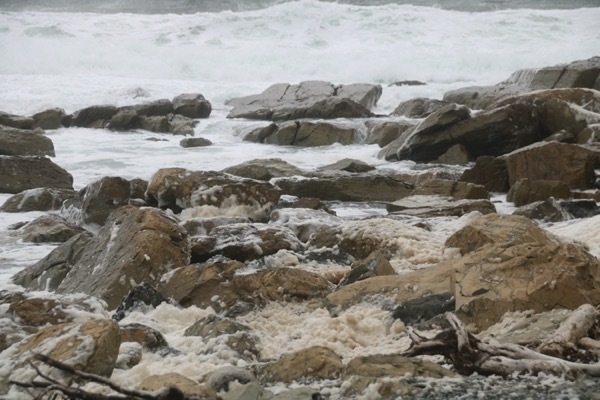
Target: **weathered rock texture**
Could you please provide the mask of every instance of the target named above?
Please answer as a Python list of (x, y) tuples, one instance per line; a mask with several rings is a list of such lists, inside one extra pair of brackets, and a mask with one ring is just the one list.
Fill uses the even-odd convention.
[(68, 189), (73, 190), (73, 177), (65, 170), (45, 157), (7, 156), (0, 156), (0, 192), (16, 194), (25, 190), (43, 187), (61, 189)]

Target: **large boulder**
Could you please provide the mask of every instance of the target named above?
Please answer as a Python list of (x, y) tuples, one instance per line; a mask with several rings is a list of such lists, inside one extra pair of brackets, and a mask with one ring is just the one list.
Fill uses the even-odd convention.
[(445, 93), (443, 99), (444, 101), (462, 104), (474, 109), (485, 109), (500, 100), (508, 97), (518, 95), (536, 90), (562, 88), (587, 88), (600, 90), (599, 78), (600, 72), (600, 57), (594, 57), (587, 60), (576, 61), (568, 64), (564, 64), (538, 69), (528, 69), (516, 71), (505, 81), (493, 86), (466, 87)]
[(222, 171), (230, 174), (242, 177), (247, 178), (265, 181), (269, 181), (273, 178), (278, 177), (287, 177), (299, 175), (303, 175), (303, 171), (284, 160), (277, 158), (273, 158), (269, 159), (256, 159), (248, 161), (223, 169)]
[(17, 156), (55, 156), (54, 146), (50, 138), (44, 135), (44, 131), (40, 129), (30, 130), (24, 130), (7, 127), (0, 125), (0, 155)]
[(595, 167), (598, 168), (599, 151), (594, 149), (575, 144), (570, 144), (555, 142), (543, 142), (534, 144), (512, 152), (504, 156), (506, 161), (509, 185), (512, 186), (520, 179), (559, 181), (567, 184), (572, 189), (592, 189), (596, 181)]
[(175, 114), (179, 114), (189, 118), (207, 118), (210, 116), (212, 109), (211, 103), (207, 100), (206, 100), (202, 94), (194, 93), (187, 94), (182, 94), (175, 97), (172, 101), (174, 112)]
[(411, 358), (393, 354), (385, 355), (379, 354), (377, 355), (359, 356), (349, 361), (345, 370), (345, 376), (356, 375), (372, 377), (403, 377), (407, 375), (417, 377), (443, 378), (444, 377), (456, 376), (456, 373), (433, 362), (416, 358)]
[(362, 118), (372, 116), (370, 109), (377, 103), (382, 92), (381, 86), (368, 84), (355, 84), (335, 86), (331, 83), (320, 81), (306, 81), (296, 85), (282, 83), (273, 85), (260, 94), (231, 99), (226, 103), (234, 107), (227, 117), (232, 118), (242, 118), (272, 120), (289, 120), (303, 118)]
[(46, 157), (12, 156), (0, 156), (0, 193), (10, 193), (15, 194), (25, 190), (43, 187), (50, 188), (73, 190), (73, 179), (72, 175)]
[(256, 220), (266, 220), (279, 199), (281, 191), (271, 183), (255, 180), (238, 178), (227, 174), (211, 171), (190, 171), (183, 168), (165, 168), (157, 171), (150, 180), (146, 194), (146, 198), (153, 204), (179, 212), (186, 210), (186, 217), (223, 215), (248, 217)]
[(20, 236), (23, 241), (36, 243), (53, 242), (66, 242), (72, 237), (83, 231), (83, 229), (70, 223), (60, 216), (58, 215), (51, 214), (41, 216), (28, 223), (16, 231), (16, 234)]
[(156, 286), (164, 274), (189, 262), (189, 247), (187, 234), (179, 224), (160, 210), (151, 208), (138, 208), (131, 206), (124, 206), (114, 211), (98, 234), (86, 247), (80, 259), (68, 273), (57, 289), (61, 293), (75, 293), (82, 292), (102, 298), (108, 305), (109, 309), (114, 309), (131, 288), (144, 281)]
[(425, 217), (455, 216), (459, 217), (475, 211), (484, 214), (495, 213), (496, 209), (493, 203), (487, 199), (462, 199), (456, 200), (451, 198), (433, 195), (412, 195), (407, 197), (387, 204), (386, 208), (389, 213)]
[(414, 127), (415, 123), (403, 120), (391, 120), (370, 119), (365, 122), (367, 130), (367, 136), (365, 140), (365, 144), (376, 144), (382, 148), (397, 139), (406, 131), (410, 128)]
[(44, 110), (33, 115), (32, 116), (34, 123), (34, 127), (50, 130), (57, 129), (62, 126), (62, 122), (66, 115), (65, 111), (60, 108), (52, 108), (50, 109)]
[(561, 199), (568, 199), (572, 197), (569, 185), (561, 181), (531, 180), (527, 178), (522, 178), (517, 181), (510, 189), (507, 194), (506, 200), (513, 203), (518, 207), (538, 201), (543, 201), (550, 198)]
[(108, 105), (95, 105), (81, 109), (72, 114), (70, 124), (75, 127), (96, 128), (103, 128), (108, 124), (112, 117), (116, 115), (119, 110), (116, 106)]
[(279, 178), (274, 181), (284, 194), (300, 197), (317, 197), (323, 200), (356, 201), (393, 201), (407, 196), (413, 191), (413, 186), (406, 182), (393, 176), (382, 175), (375, 173), (325, 173), (309, 178)]
[(508, 179), (508, 174), (505, 159), (491, 156), (479, 156), (476, 160), (474, 165), (470, 168), (465, 170), (460, 177), (460, 181), (468, 182), (484, 186), (489, 192), (507, 192), (509, 188)]
[(5, 212), (12, 212), (47, 211), (60, 209), (64, 201), (75, 196), (76, 192), (70, 189), (35, 188), (23, 191), (8, 198), (0, 207), (0, 211)]
[(61, 210), (61, 214), (65, 216), (70, 222), (77, 224), (86, 224), (98, 227), (103, 225), (111, 212), (120, 207), (127, 204), (132, 199), (143, 199), (147, 186), (147, 182), (139, 179), (127, 180), (120, 177), (103, 177), (92, 182), (78, 192), (77, 195), (63, 203)]
[(269, 144), (273, 144), (287, 146), (313, 147), (330, 145), (336, 143), (347, 145), (355, 143), (359, 137), (356, 128), (323, 122), (299, 121), (291, 121), (278, 125), (272, 124), (266, 129), (262, 128), (252, 131), (243, 138), (246, 141)]

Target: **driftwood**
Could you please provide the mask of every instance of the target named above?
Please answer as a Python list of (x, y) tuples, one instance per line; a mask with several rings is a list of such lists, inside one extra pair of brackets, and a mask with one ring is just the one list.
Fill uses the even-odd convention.
[[(516, 373), (545, 373), (563, 375), (574, 377), (583, 374), (595, 377), (600, 377), (600, 363), (588, 364), (568, 361), (561, 358), (541, 353), (521, 345), (500, 343), (494, 340), (482, 340), (467, 332), (463, 323), (452, 313), (445, 313), (446, 317), (450, 324), (451, 328), (443, 331), (431, 339), (424, 338), (411, 329), (407, 330), (413, 343), (410, 349), (403, 354), (410, 357), (420, 355), (442, 355), (452, 362), (458, 372), (467, 376), (475, 372), (484, 375), (499, 375), (506, 376)], [(548, 340), (541, 344), (538, 348), (546, 351), (550, 350), (553, 354), (562, 355), (574, 347), (594, 324), (597, 312), (593, 306), (585, 305), (576, 310), (572, 314), (555, 332)]]
[(37, 374), (37, 378), (41, 378), (41, 380), (34, 379), (30, 382), (9, 381), (12, 384), (28, 390), (32, 389), (37, 391), (35, 394), (30, 391), (30, 393), (34, 399), (40, 399), (44, 398), (51, 399), (90, 400), (208, 400), (208, 399), (195, 396), (189, 396), (185, 394), (179, 389), (173, 386), (168, 386), (159, 391), (153, 392), (147, 392), (123, 388), (104, 377), (97, 375), (84, 372), (63, 363), (41, 354), (34, 354), (33, 359), (58, 369), (85, 383), (91, 382), (106, 386), (117, 393), (108, 395), (88, 392), (79, 387), (73, 386), (69, 383), (63, 383), (45, 374), (32, 361), (30, 364)]

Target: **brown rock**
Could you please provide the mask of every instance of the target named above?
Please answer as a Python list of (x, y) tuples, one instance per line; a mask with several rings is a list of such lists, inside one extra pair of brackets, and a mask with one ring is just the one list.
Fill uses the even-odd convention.
[(283, 123), (274, 129), (271, 125), (268, 131), (264, 129), (257, 133), (253, 131), (243, 139), (247, 141), (254, 141), (260, 143), (282, 145), (286, 146), (290, 145), (304, 147), (308, 147), (325, 146), (337, 143), (344, 145), (348, 145), (356, 142), (357, 133), (354, 128), (323, 122), (298, 121)]
[(38, 297), (33, 296), (29, 297), (24, 297), (20, 300), (15, 301), (11, 303), (6, 314), (17, 316), (21, 325), (41, 327), (48, 325), (55, 325), (72, 322), (80, 317), (81, 313), (88, 313), (97, 312), (104, 309), (102, 305), (96, 298), (80, 296), (74, 297)]
[[(596, 179), (594, 169), (597, 164), (598, 152), (579, 145), (550, 142), (536, 144), (523, 148), (506, 155), (508, 178), (510, 186), (514, 185), (519, 179), (526, 178), (533, 180), (561, 181), (568, 184), (571, 189), (583, 189), (592, 188)], [(548, 160), (553, 160), (549, 164)]]
[(168, 344), (163, 335), (157, 330), (145, 325), (137, 323), (130, 323), (120, 326), (120, 337), (121, 343), (130, 342), (138, 343), (143, 346), (143, 348), (153, 351), (161, 349), (167, 348)]
[(476, 159), (475, 164), (472, 168), (465, 170), (459, 180), (484, 186), (489, 192), (507, 192), (509, 188), (508, 181), (508, 173), (505, 159), (489, 156), (481, 156)]
[(383, 148), (393, 141), (399, 138), (402, 134), (404, 132), (415, 125), (414, 123), (406, 121), (381, 121), (378, 119), (370, 119), (372, 120), (367, 120), (365, 124), (367, 128), (367, 137), (365, 140), (365, 144), (376, 144)]
[(150, 391), (152, 392), (160, 390), (170, 386), (175, 387), (182, 391), (185, 394), (189, 396), (201, 396), (201, 398), (218, 399), (216, 392), (204, 385), (197, 382), (178, 373), (169, 373), (157, 375), (152, 375), (145, 379), (138, 387), (139, 390)]
[(247, 178), (265, 181), (269, 181), (273, 178), (278, 177), (288, 177), (298, 175), (303, 175), (302, 170), (283, 160), (276, 158), (270, 159), (258, 159), (252, 160), (233, 166), (227, 168), (221, 171), (223, 172), (242, 177)]
[(348, 158), (345, 158), (332, 164), (324, 166), (318, 168), (317, 171), (344, 171), (354, 173), (363, 173), (375, 170), (376, 168), (362, 161)]
[(80, 228), (68, 222), (60, 216), (56, 215), (44, 215), (33, 220), (17, 230), (16, 233), (26, 242), (40, 243), (49, 242), (65, 242), (74, 236), (83, 231), (83, 228)]
[(545, 200), (533, 202), (519, 208), (513, 212), (513, 215), (521, 215), (531, 219), (541, 220), (545, 222), (557, 222), (569, 220), (574, 217), (552, 197)]
[(96, 105), (88, 107), (79, 110), (72, 115), (71, 125), (76, 127), (99, 128), (104, 128), (115, 114), (118, 112), (118, 108), (110, 105)]
[(494, 205), (490, 200), (484, 199), (467, 199), (455, 200), (454, 199), (431, 195), (413, 195), (397, 201), (386, 204), (387, 211), (391, 214), (398, 214), (424, 217), (456, 216), (459, 217), (474, 211), (484, 214), (496, 213), (496, 209)]
[(200, 137), (195, 137), (193, 138), (185, 138), (180, 141), (180, 146), (185, 148), (198, 147), (206, 147), (212, 145), (212, 143), (210, 140)]
[(456, 376), (456, 373), (433, 362), (414, 358), (410, 358), (397, 355), (371, 355), (357, 357), (353, 359), (346, 365), (345, 375), (357, 375), (371, 377), (401, 377), (407, 374), (414, 377), (442, 378), (447, 377)]
[(462, 181), (456, 181), (447, 179), (431, 178), (419, 181), (416, 185), (412, 195), (433, 195), (451, 197), (456, 200), (463, 199), (489, 199), (489, 192), (484, 186)]
[(0, 125), (0, 155), (13, 156), (49, 156), (54, 157), (55, 153), (52, 140), (45, 135), (43, 130), (39, 129), (31, 130), (25, 130), (7, 127)]
[(469, 163), (472, 159), (472, 157), (468, 150), (464, 145), (460, 144), (455, 144), (449, 148), (446, 152), (439, 156), (436, 162), (443, 164), (454, 165), (465, 165)]
[(189, 262), (189, 254), (187, 234), (178, 223), (159, 210), (151, 208), (137, 208), (130, 206), (123, 206), (113, 212), (98, 234), (86, 248), (79, 261), (67, 275), (58, 288), (59, 293), (73, 293), (82, 292), (99, 297), (106, 301), (109, 309), (114, 309), (133, 286), (144, 281), (155, 286), (164, 274)]
[(42, 187), (73, 190), (73, 178), (69, 173), (46, 157), (5, 156), (0, 156), (0, 193), (10, 193), (15, 194), (30, 189)]
[(395, 115), (404, 116), (408, 118), (425, 118), (449, 104), (448, 102), (438, 100), (425, 98), (415, 98), (410, 100), (400, 103), (391, 115)]
[(515, 203), (515, 205), (519, 207), (533, 202), (546, 200), (550, 198), (563, 199), (568, 199), (572, 197), (568, 184), (560, 181), (536, 180), (531, 180), (527, 178), (522, 178), (515, 182), (508, 192), (507, 195), (507, 201)]
[(0, 124), (5, 126), (20, 129), (26, 129), (28, 130), (33, 128), (34, 122), (32, 118), (23, 116), (15, 115), (0, 111)]
[(65, 200), (75, 196), (76, 192), (74, 190), (66, 189), (38, 188), (23, 191), (8, 198), (0, 208), (0, 211), (5, 212), (20, 212), (57, 210), (61, 208), (62, 204)]
[(32, 116), (34, 122), (33, 126), (38, 127), (42, 129), (51, 130), (57, 129), (62, 126), (62, 120), (66, 115), (64, 110), (60, 108), (52, 108), (37, 113)]
[(175, 114), (179, 114), (189, 118), (207, 118), (210, 116), (212, 109), (211, 103), (207, 100), (206, 100), (202, 94), (194, 93), (187, 94), (182, 94), (175, 97), (172, 101), (174, 112)]
[(259, 373), (261, 377), (261, 381), (270, 382), (292, 382), (301, 378), (332, 379), (340, 377), (344, 368), (341, 358), (331, 350), (325, 347), (319, 346), (315, 346), (292, 353), (285, 354), (277, 361), (263, 367)]

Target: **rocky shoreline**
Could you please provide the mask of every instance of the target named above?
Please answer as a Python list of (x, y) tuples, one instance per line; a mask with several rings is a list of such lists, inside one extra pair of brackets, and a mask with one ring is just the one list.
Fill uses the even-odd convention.
[[(54, 108), (29, 117), (0, 113), (0, 192), (13, 194), (0, 208), (5, 213), (42, 211), (48, 214), (12, 229), (23, 241), (60, 243), (50, 254), (12, 278), (23, 290), (0, 292), (0, 395), (26, 396), (18, 386), (43, 373), (65, 384), (66, 372), (42, 363), (37, 371), (27, 361), (37, 352), (87, 373), (118, 381), (148, 358), (217, 357), (222, 365), (207, 364), (193, 378), (179, 373), (152, 374), (136, 384), (139, 390), (151, 391), (174, 385), (189, 398), (257, 399), (346, 398), (475, 398), (504, 398), (518, 389), (547, 384), (547, 392), (531, 392), (525, 397), (584, 396), (598, 390), (586, 366), (598, 363), (600, 330), (597, 307), (600, 303), (600, 261), (585, 243), (564, 240), (544, 229), (544, 224), (579, 218), (600, 219), (598, 175), (600, 164), (600, 57), (532, 71), (519, 71), (497, 86), (464, 88), (446, 94), (443, 100), (416, 99), (400, 104), (390, 116), (371, 113), (383, 90), (378, 84), (337, 85), (319, 81), (273, 85), (262, 93), (230, 100), (230, 117), (255, 121), (243, 138), (249, 142), (300, 147), (339, 144), (379, 144), (381, 158), (391, 162), (411, 159), (424, 167), (407, 174), (378, 168), (348, 158), (315, 171), (304, 171), (282, 159), (260, 159), (212, 172), (169, 167), (156, 170), (149, 180), (104, 177), (75, 192), (72, 175), (51, 161), (55, 151), (44, 130), (78, 127), (124, 131), (144, 130), (185, 136), (181, 146), (210, 146), (211, 142), (193, 135), (198, 119), (210, 118), (212, 104), (198, 92), (128, 107), (91, 106), (69, 115)], [(337, 330), (334, 349), (318, 338), (293, 351), (273, 348), (267, 327), (258, 325), (273, 307), (293, 310), (300, 315), (318, 315), (324, 329)], [(341, 218), (330, 209), (331, 202), (363, 202), (384, 205), (387, 214), (368, 218)], [(196, 316), (181, 333), (162, 332), (149, 315), (167, 308), (172, 314), (193, 310)], [(458, 340), (468, 333), (473, 358), (467, 363), (451, 350), (448, 334)], [(444, 351), (424, 356), (409, 353), (441, 331)], [(499, 214), (491, 194), (503, 193), (517, 208), (513, 215)], [(506, 343), (521, 346), (497, 365), (489, 365)], [(87, 381), (77, 383), (85, 390), (108, 395), (109, 389)], [(533, 366), (527, 349), (555, 358)], [(383, 340), (380, 350), (364, 343), (360, 333)], [(380, 315), (372, 327), (361, 326), (361, 318)], [(503, 375), (510, 380), (476, 377), (470, 374)], [(552, 382), (558, 367), (568, 379)], [(354, 354), (352, 348), (369, 347), (368, 354)], [(539, 377), (516, 377), (525, 372), (540, 372)], [(456, 221), (451, 231), (444, 225), (444, 218)]]

